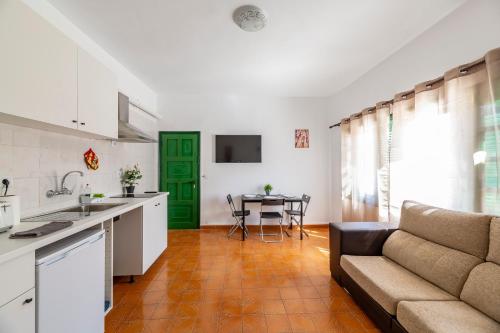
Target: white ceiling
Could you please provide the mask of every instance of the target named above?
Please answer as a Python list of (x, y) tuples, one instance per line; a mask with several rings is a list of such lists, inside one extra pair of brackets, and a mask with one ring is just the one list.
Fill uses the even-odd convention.
[[(278, 96), (330, 96), (356, 79), (460, 5), (464, 0), (257, 0), (250, 1), (236, 0), (48, 0), (77, 26), (159, 94), (196, 93), (219, 94), (223, 93), (256, 94)], [(232, 21), (232, 11), (241, 4), (255, 4), (266, 10), (269, 16), (269, 25), (259, 32), (251, 33), (240, 30)]]

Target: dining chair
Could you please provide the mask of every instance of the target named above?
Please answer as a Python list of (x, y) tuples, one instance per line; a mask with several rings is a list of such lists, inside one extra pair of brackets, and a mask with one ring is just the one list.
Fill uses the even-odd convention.
[[(283, 218), (283, 214), (285, 199), (276, 199), (264, 198), (261, 203), (260, 222), (260, 235), (263, 242), (270, 243), (283, 242), (283, 230), (282, 226)], [(263, 225), (262, 223), (263, 219), (275, 219), (279, 220), (280, 233), (268, 234), (264, 234), (263, 229)], [(265, 240), (263, 236), (277, 236), (280, 235), (280, 240)], [(273, 207), (273, 208), (281, 206), (281, 211), (272, 210), (274, 211), (269, 211), (267, 207)]]
[[(299, 210), (293, 209), (293, 203), (291, 203), (291, 208), (286, 210), (285, 211), (285, 212), (288, 216), (288, 229), (292, 229), (293, 225), (293, 221), (294, 222), (299, 226), (300, 229), (300, 220), (301, 212), (299, 208)], [(304, 217), (310, 201), (311, 197), (307, 194), (303, 194), (301, 200), (302, 200), (302, 204), (305, 204), (302, 211), (302, 218)], [(309, 237), (308, 233), (302, 229), (302, 232), (308, 237)], [(289, 236), (290, 238), (290, 236), (287, 231), (286, 233), (288, 237)]]
[[(234, 202), (232, 198), (231, 194), (228, 194), (226, 198), (230, 207), (233, 218), (234, 216), (235, 222), (228, 232), (227, 237), (229, 238), (233, 235), (235, 231), (239, 229), (243, 229), (243, 221), (242, 217), (250, 215), (250, 210), (244, 210), (246, 211), (238, 210), (236, 208)], [(248, 230), (246, 226), (244, 228), (245, 236), (248, 237)]]

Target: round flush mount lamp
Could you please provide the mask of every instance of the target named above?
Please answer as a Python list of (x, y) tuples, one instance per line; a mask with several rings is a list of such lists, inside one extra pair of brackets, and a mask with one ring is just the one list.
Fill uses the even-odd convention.
[(236, 24), (243, 30), (249, 32), (255, 32), (260, 30), (266, 26), (267, 22), (267, 16), (265, 12), (261, 9), (255, 6), (251, 5), (246, 5), (238, 8), (234, 11), (233, 15), (233, 19)]

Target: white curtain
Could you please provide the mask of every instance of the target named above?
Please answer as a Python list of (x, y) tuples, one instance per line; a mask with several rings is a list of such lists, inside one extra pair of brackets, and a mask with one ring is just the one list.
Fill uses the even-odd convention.
[(344, 198), (343, 221), (368, 221), (372, 220), (398, 222), (402, 202), (409, 199), (450, 209), (500, 214), (500, 48), (488, 53), (485, 58), (450, 70), (443, 77), (419, 84), (413, 90), (397, 94), (392, 101), (377, 104), (374, 111), (365, 111), (342, 122), (342, 181)]

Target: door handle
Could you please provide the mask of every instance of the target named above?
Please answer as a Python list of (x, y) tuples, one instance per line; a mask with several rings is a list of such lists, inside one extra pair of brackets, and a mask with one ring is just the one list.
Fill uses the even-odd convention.
[(33, 298), (29, 298), (25, 300), (24, 299), (23, 305), (31, 303), (33, 300)]

